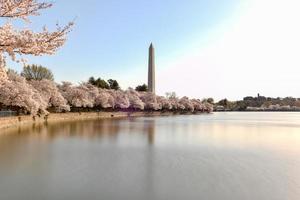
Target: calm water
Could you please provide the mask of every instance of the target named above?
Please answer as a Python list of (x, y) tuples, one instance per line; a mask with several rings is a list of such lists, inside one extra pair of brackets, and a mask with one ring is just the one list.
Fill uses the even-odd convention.
[(63, 123), (58, 123), (19, 129), (0, 136), (0, 200), (129, 200), (197, 200), (201, 199), (214, 200), (300, 200), (300, 113), (215, 113), (215, 114), (191, 116), (153, 117), (116, 120), (97, 120), (81, 122)]

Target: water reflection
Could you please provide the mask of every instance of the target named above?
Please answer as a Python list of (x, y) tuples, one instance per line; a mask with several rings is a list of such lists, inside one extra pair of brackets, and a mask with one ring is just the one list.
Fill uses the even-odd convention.
[(108, 139), (114, 141), (112, 140), (116, 140), (119, 134), (125, 134), (132, 135), (141, 133), (146, 135), (147, 141), (149, 145), (154, 144), (155, 136), (155, 119), (145, 119), (142, 124), (140, 120), (141, 119), (131, 118), (129, 120), (119, 119), (112, 119), (90, 120), (79, 121), (65, 122), (46, 122), (42, 124), (35, 124), (28, 126), (24, 126), (7, 130), (4, 130), (3, 135), (7, 135), (8, 137), (18, 135), (18, 136), (30, 138), (30, 137), (43, 139), (48, 140), (54, 140), (60, 138), (79, 138), (92, 140), (96, 139), (99, 140), (103, 139), (104, 140)]
[(149, 122), (144, 124), (144, 129), (148, 139), (148, 144), (150, 145), (154, 144), (155, 140), (154, 142), (155, 138), (155, 121), (153, 118), (152, 120), (148, 120), (148, 121)]
[(300, 113), (278, 113), (274, 114), (264, 113), (218, 113), (211, 115), (133, 118), (127, 119), (111, 119), (56, 123), (52, 122), (13, 129), (4, 131), (0, 137), (0, 199), (46, 199), (128, 199), (132, 200), (139, 199), (153, 200), (160, 199), (198, 199), (202, 197), (206, 199), (225, 199), (236, 200), (240, 199), (277, 200), (300, 200)]

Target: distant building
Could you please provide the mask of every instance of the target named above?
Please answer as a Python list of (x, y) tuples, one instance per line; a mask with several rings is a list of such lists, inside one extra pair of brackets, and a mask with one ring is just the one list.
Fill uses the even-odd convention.
[(248, 106), (246, 109), (246, 111), (262, 111), (265, 109), (262, 107), (254, 107)]
[(225, 110), (224, 106), (218, 105), (213, 109), (216, 111), (225, 111)]
[(148, 92), (156, 93), (155, 92), (155, 54), (153, 44), (151, 43), (149, 48), (149, 52), (148, 69)]

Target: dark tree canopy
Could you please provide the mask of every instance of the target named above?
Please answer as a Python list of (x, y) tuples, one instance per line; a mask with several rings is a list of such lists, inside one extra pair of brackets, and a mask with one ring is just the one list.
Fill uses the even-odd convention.
[(221, 100), (218, 102), (218, 106), (219, 105), (226, 107), (228, 106), (229, 102), (226, 98)]
[(148, 89), (147, 85), (145, 84), (141, 85), (139, 85), (134, 89), (137, 91), (147, 91)]
[(89, 83), (97, 87), (105, 89), (110, 89), (110, 87), (108, 83), (104, 80), (100, 78), (95, 79), (94, 77), (90, 77), (88, 81)]
[(108, 82), (110, 89), (119, 90), (120, 88), (120, 87), (117, 81), (112, 79), (109, 79)]
[(25, 77), (28, 80), (41, 80), (45, 79), (53, 81), (54, 79), (53, 73), (47, 68), (40, 65), (28, 65), (24, 67), (22, 73), (21, 71), (21, 76)]
[(212, 98), (208, 98), (207, 101), (208, 103), (213, 104), (214, 104), (214, 99)]
[(210, 97), (210, 98), (205, 99), (202, 101), (212, 104), (214, 104), (214, 99)]

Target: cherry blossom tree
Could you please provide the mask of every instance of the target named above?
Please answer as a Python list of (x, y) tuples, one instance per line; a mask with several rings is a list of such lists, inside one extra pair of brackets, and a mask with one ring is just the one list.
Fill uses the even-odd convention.
[(93, 107), (93, 102), (89, 97), (88, 89), (84, 86), (83, 85), (77, 86), (73, 86), (72, 83), (67, 82), (63, 82), (61, 86), (60, 84), (58, 87), (60, 91), (63, 96), (68, 102), (70, 106), (75, 107)]
[(142, 110), (144, 110), (145, 105), (141, 99), (140, 98), (140, 94), (135, 90), (131, 88), (130, 87), (127, 91), (126, 89), (126, 94), (128, 97), (130, 105), (130, 108)]
[(180, 107), (183, 108), (185, 110), (190, 111), (194, 111), (194, 107), (192, 103), (189, 99), (188, 97), (182, 97), (179, 101), (178, 103), (182, 106)]
[(8, 77), (8, 80), (3, 82), (0, 86), (0, 101), (3, 105), (8, 106), (21, 108), (26, 112), (31, 113), (29, 114), (35, 115), (39, 113), (43, 114), (48, 113), (46, 109), (47, 109), (48, 104), (47, 103), (42, 97), (37, 90), (32, 87), (32, 86), (28, 84), (24, 78), (16, 74), (10, 73)]
[(4, 67), (1, 66), (1, 61), (0, 63), (0, 85), (3, 81), (7, 81), (7, 74)]
[(166, 110), (172, 110), (173, 106), (170, 100), (162, 96), (157, 96), (156, 99), (157, 97), (157, 102), (158, 102), (161, 108), (161, 109)]
[(123, 91), (119, 90), (108, 90), (112, 97), (113, 95), (115, 103), (115, 108), (124, 109), (128, 108), (130, 104), (129, 100), (127, 96)]
[(157, 102), (156, 95), (154, 93), (148, 92), (141, 92), (141, 99), (145, 104), (145, 109), (152, 110), (157, 110), (161, 109), (160, 105)]
[(40, 81), (35, 80), (29, 81), (29, 85), (30, 84), (37, 90), (44, 101), (47, 102), (49, 108), (50, 107), (54, 107), (57, 112), (66, 111), (70, 111), (70, 107), (67, 103), (67, 100), (62, 96), (54, 82), (49, 80), (44, 79)]
[(30, 55), (38, 56), (46, 54), (52, 55), (65, 43), (67, 34), (70, 30), (73, 25), (73, 22), (68, 23), (66, 26), (60, 27), (58, 24), (55, 31), (49, 31), (45, 26), (41, 32), (35, 32), (26, 28), (22, 29), (14, 28), (12, 21), (15, 20), (20, 19), (26, 22), (30, 22), (28, 16), (35, 16), (39, 15), (41, 10), (49, 8), (53, 5), (50, 3), (44, 2), (40, 2), (36, 0), (0, 0), (0, 20), (3, 22), (0, 25), (0, 80), (8, 80), (4, 69), (5, 65), (6, 55), (8, 55), (12, 60), (16, 61), (20, 60), (15, 56)]
[(86, 99), (87, 107), (91, 107), (90, 108), (94, 107), (95, 103), (95, 100), (99, 93), (98, 88), (97, 88), (94, 86), (88, 83), (83, 83), (81, 84), (77, 87), (77, 88), (83, 92), (86, 97)]
[(198, 99), (192, 99), (191, 102), (193, 106), (195, 111), (203, 111), (204, 110), (204, 106), (200, 100)]
[(12, 71), (9, 72), (7, 80), (0, 84), (0, 102), (2, 105), (14, 108), (18, 108), (33, 115), (40, 114), (44, 114), (48, 113), (47, 109), (52, 111), (54, 107), (56, 112), (69, 111), (70, 107), (77, 108), (89, 108), (93, 109), (100, 108), (109, 108), (117, 110), (121, 109), (121, 110), (130, 108), (136, 110), (141, 110), (156, 111), (160, 110), (198, 112), (212, 112), (212, 105), (207, 102), (202, 102), (198, 99), (190, 99), (186, 97), (179, 98), (175, 96), (168, 97), (158, 96), (152, 93), (146, 92), (139, 92), (130, 88), (126, 91), (109, 89), (101, 89), (89, 83), (82, 83), (78, 85), (74, 85), (68, 82), (62, 82), (62, 84), (56, 85), (53, 81), (44, 79), (42, 80), (32, 80), (28, 81), (17, 73)]
[(103, 108), (114, 108), (115, 104), (115, 101), (113, 96), (105, 89), (99, 89), (99, 93), (95, 100), (95, 105), (98, 106), (102, 107)]

